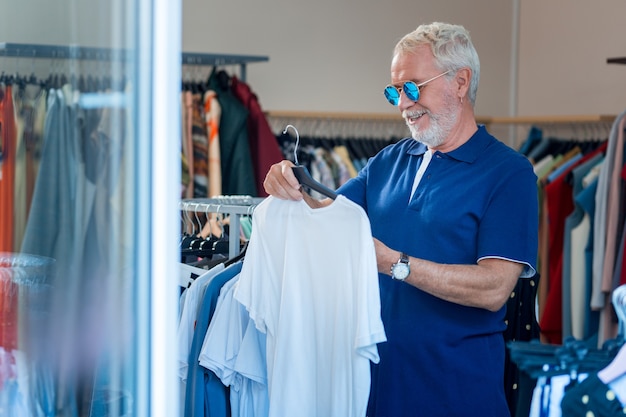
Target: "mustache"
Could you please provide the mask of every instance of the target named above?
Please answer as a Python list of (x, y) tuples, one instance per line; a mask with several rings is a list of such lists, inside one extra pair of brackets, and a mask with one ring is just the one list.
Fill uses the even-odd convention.
[(406, 119), (406, 118), (410, 118), (419, 117), (427, 114), (431, 115), (429, 111), (425, 110), (414, 110), (412, 111), (408, 110), (404, 110), (402, 113), (402, 117)]

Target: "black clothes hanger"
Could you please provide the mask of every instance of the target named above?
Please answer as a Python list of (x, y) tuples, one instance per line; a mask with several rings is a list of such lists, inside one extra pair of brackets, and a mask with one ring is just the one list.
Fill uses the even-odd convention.
[(221, 237), (210, 235), (206, 239), (199, 236), (184, 237), (181, 249), (181, 254), (183, 257), (188, 256), (192, 256), (202, 258), (210, 258), (218, 254), (223, 255), (228, 253), (229, 243), (227, 234)]
[(248, 241), (246, 241), (240, 250), (240, 253), (231, 258), (227, 259), (224, 263), (224, 266), (227, 267), (231, 265), (244, 259), (248, 245)]
[(337, 198), (336, 192), (327, 187), (315, 180), (313, 178), (306, 167), (298, 163), (297, 150), (299, 143), (299, 134), (296, 128), (292, 125), (287, 125), (282, 133), (285, 134), (290, 127), (296, 132), (296, 145), (294, 151), (294, 160), (296, 165), (292, 168), (294, 173), (300, 184), (308, 187), (333, 200)]
[(581, 373), (595, 372), (607, 366), (613, 359), (619, 350), (618, 346), (622, 346), (624, 341), (614, 340), (609, 343), (605, 343), (601, 349), (590, 347), (588, 342), (569, 337), (564, 340), (563, 345), (543, 344), (539, 340), (523, 341), (511, 341), (506, 344), (510, 352), (511, 360), (518, 366), (520, 370), (535, 378), (542, 376), (550, 376), (572, 374), (572, 372)]

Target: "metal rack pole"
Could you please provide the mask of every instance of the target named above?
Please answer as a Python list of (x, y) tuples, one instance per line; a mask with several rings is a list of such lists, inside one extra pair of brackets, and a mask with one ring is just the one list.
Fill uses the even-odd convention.
[[(0, 56), (11, 57), (23, 57), (49, 59), (65, 59), (88, 60), (103, 61), (128, 60), (131, 51), (123, 49), (117, 49), (71, 45), (62, 46), (58, 45), (28, 44), (0, 42)], [(182, 65), (210, 66), (240, 65), (240, 78), (245, 82), (248, 63), (263, 62), (269, 61), (269, 57), (258, 55), (225, 54), (209, 53), (183, 52), (181, 59)]]

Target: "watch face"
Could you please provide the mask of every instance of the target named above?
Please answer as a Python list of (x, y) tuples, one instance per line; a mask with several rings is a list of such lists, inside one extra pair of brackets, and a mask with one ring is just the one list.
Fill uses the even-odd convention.
[(399, 280), (403, 280), (407, 278), (409, 274), (410, 270), (408, 264), (399, 262), (393, 266), (392, 275), (393, 278)]

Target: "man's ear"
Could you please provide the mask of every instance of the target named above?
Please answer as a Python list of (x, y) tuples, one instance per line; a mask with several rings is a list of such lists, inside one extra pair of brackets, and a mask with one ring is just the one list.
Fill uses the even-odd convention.
[(472, 73), (471, 69), (467, 67), (463, 67), (457, 71), (456, 75), (455, 80), (457, 84), (457, 89), (458, 95), (461, 99), (466, 96), (469, 89), (471, 78), (473, 74)]

